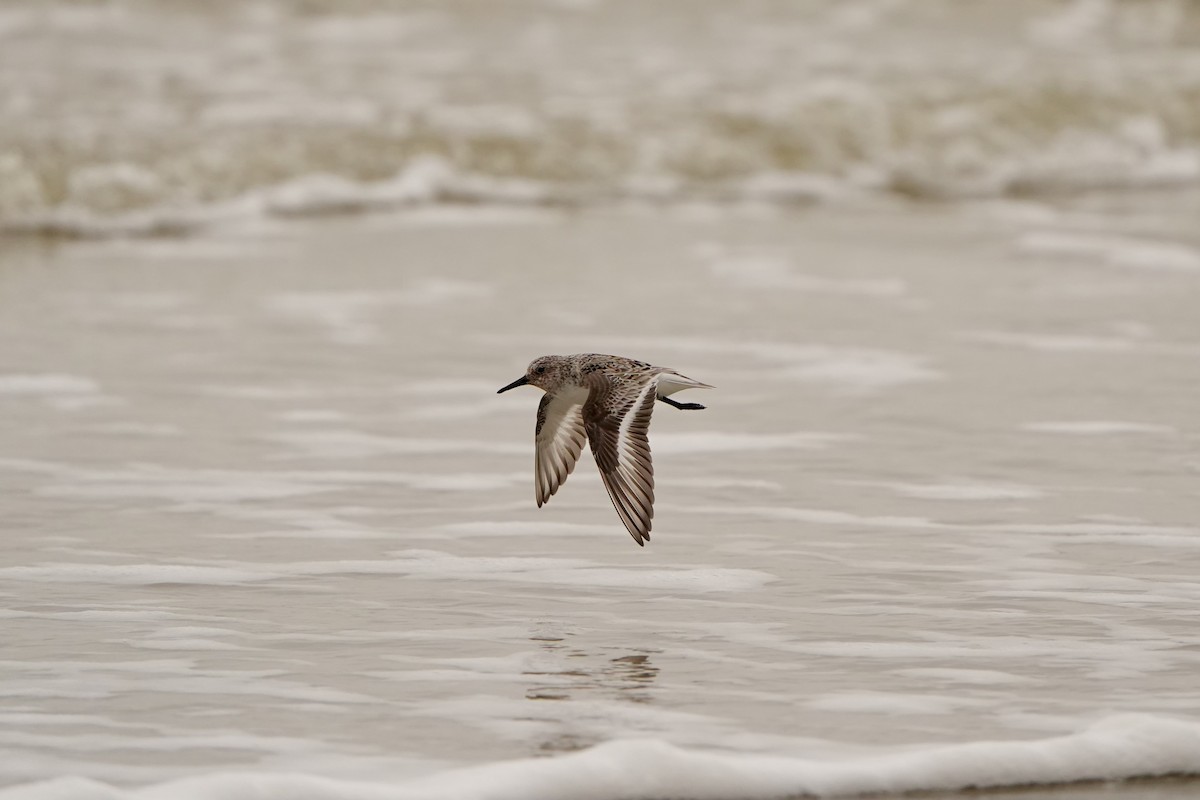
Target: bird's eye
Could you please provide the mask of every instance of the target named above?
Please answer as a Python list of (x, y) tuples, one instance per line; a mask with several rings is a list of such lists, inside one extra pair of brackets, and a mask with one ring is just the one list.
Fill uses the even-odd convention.
[(545, 366), (540, 366), (535, 369), (535, 373), (538, 374), (544, 374), (546, 370)]

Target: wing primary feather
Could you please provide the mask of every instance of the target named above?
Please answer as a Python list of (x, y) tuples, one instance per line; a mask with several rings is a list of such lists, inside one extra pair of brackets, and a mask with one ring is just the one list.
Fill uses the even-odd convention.
[(585, 426), (605, 487), (622, 522), (639, 546), (649, 539), (653, 516), (653, 467), (647, 435), (650, 418), (656, 397), (654, 380), (649, 380), (635, 397), (615, 408), (607, 404), (615, 387), (607, 386), (594, 392), (584, 410)]

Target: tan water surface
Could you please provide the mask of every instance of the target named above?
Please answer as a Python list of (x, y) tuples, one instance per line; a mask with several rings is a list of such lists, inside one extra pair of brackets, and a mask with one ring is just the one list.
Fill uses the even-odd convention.
[[(586, 747), (615, 738), (652, 737), (687, 746), (838, 757), (886, 745), (1056, 736), (1122, 712), (1192, 716), (1200, 702), (1197, 674), (1200, 332), (1195, 306), (1200, 271), (1153, 264), (1153, 252), (1196, 252), (1187, 225), (1126, 233), (1127, 209), (1031, 210), (1025, 206), (910, 207), (879, 205), (798, 213), (697, 207), (607, 214), (459, 211), (278, 226), (193, 240), (8, 246), (0, 263), (0, 392), (4, 480), (5, 782), (78, 774), (125, 784), (228, 768), (295, 770), (356, 778), (401, 778), (452, 765)], [(620, 353), (675, 367), (715, 386), (696, 413), (657, 408), (651, 435), (658, 475), (657, 521), (650, 546), (638, 549), (619, 524), (588, 457), (546, 509), (534, 508), (531, 476), (535, 389), (495, 396), (537, 354), (591, 350)], [(1128, 259), (1082, 245), (1119, 240), (1149, 256)], [(1074, 255), (1028, 247), (1053, 236), (1082, 244)]]

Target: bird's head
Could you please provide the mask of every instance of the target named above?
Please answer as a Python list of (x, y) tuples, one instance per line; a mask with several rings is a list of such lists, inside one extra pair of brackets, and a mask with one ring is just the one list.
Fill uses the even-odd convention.
[(508, 385), (497, 391), (498, 394), (523, 385), (532, 385), (542, 389), (547, 392), (553, 392), (570, 378), (568, 369), (569, 363), (566, 357), (554, 355), (546, 355), (538, 358), (531, 362), (526, 371), (525, 375)]

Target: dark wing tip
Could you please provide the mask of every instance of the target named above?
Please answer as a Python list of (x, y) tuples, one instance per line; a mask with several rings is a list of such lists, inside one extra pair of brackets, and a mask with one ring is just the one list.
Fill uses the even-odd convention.
[(618, 507), (619, 514), (627, 530), (638, 545), (644, 547), (645, 543), (650, 540), (650, 532), (652, 524), (653, 510), (651, 506), (649, 515), (643, 518), (627, 520)]

